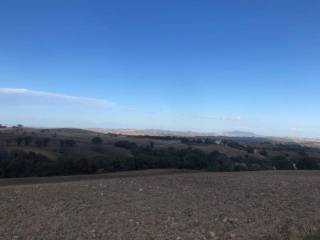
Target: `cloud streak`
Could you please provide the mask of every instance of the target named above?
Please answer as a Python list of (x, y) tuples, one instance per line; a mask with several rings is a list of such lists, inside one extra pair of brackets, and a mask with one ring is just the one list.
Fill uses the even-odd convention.
[(49, 92), (32, 90), (23, 88), (0, 88), (0, 95), (12, 95), (17, 96), (34, 97), (41, 98), (49, 100), (62, 102), (73, 103), (97, 107), (108, 108), (112, 107), (115, 104), (107, 100), (95, 98), (85, 97), (75, 96)]
[(304, 130), (300, 127), (294, 127), (290, 129), (292, 131), (297, 132), (301, 132)]
[(229, 121), (241, 121), (241, 117), (239, 116), (219, 116), (221, 117), (217, 116), (199, 116), (199, 118), (208, 119), (214, 120)]

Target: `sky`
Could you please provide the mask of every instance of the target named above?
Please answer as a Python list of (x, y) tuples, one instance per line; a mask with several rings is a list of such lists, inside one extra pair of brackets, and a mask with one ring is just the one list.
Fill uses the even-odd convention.
[(248, 131), (270, 136), (287, 136), (320, 137), (320, 0), (232, 0), (228, 1), (202, 0), (164, 0), (160, 1), (144, 0), (57, 0), (53, 1), (33, 0), (24, 1), (10, 0), (0, 0), (0, 124), (22, 124), (30, 126), (61, 127), (84, 127), (155, 129), (199, 131), (203, 132)]

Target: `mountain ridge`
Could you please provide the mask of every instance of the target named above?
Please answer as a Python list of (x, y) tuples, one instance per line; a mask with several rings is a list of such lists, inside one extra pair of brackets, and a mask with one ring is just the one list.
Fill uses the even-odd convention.
[(265, 137), (251, 132), (241, 131), (235, 130), (237, 131), (217, 132), (208, 132), (186, 131), (177, 131), (171, 130), (149, 129), (126, 129), (100, 128), (91, 128), (87, 129), (89, 130), (102, 133), (106, 133), (117, 134), (133, 136), (170, 136), (187, 137), (208, 136), (215, 136), (236, 137)]

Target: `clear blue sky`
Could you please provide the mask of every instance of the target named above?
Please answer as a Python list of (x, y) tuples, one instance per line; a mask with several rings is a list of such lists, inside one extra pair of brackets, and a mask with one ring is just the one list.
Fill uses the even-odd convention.
[(1, 0), (0, 8), (0, 122), (8, 124), (22, 123), (27, 125), (46, 126), (100, 127), (125, 128), (150, 128), (180, 130), (215, 131), (241, 130), (270, 135), (288, 135), (320, 137), (320, 0), (292, 0), (176, 1), (171, 0), (149, 1), (59, 0), (52, 1), (34, 0), (23, 1)]

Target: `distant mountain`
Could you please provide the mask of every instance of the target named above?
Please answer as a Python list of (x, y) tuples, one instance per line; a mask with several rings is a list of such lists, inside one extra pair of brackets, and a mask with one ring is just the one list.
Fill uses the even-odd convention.
[(104, 133), (109, 133), (125, 135), (134, 136), (174, 136), (185, 137), (206, 136), (215, 136), (236, 137), (262, 137), (254, 133), (241, 131), (234, 131), (217, 133), (217, 132), (204, 132), (182, 131), (172, 131), (168, 130), (148, 129), (141, 130), (135, 129), (119, 129), (99, 128), (92, 128), (87, 130)]
[(239, 131), (232, 131), (228, 132), (223, 132), (222, 134), (221, 132), (222, 136), (231, 137), (261, 137), (261, 136), (251, 132)]

